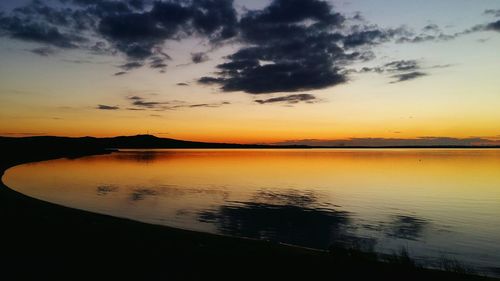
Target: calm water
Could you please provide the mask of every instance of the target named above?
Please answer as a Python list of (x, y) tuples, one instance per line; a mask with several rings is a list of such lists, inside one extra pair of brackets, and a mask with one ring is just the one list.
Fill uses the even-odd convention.
[(15, 190), (33, 197), (67, 206), (158, 224), (208, 232), (265, 239), (316, 248), (326, 248), (331, 245), (352, 246), (381, 253), (392, 253), (406, 246), (413, 257), (431, 266), (444, 258), (456, 259), (485, 273), (497, 276), (500, 270), (500, 150), (150, 150), (144, 151), (128, 150), (107, 155), (87, 157), (74, 160), (61, 159), (18, 166), (6, 171), (4, 182)]

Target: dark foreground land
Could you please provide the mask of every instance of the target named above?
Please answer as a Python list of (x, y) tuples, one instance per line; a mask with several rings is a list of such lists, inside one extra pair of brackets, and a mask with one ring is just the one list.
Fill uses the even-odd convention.
[[(391, 263), (377, 261), (373, 255), (363, 254), (354, 250), (333, 249), (329, 252), (314, 251), (268, 242), (226, 237), (146, 224), (63, 207), (33, 199), (13, 191), (0, 182), (0, 280), (38, 279), (43, 280), (61, 279), (112, 280), (127, 279), (150, 280), (285, 280), (290, 279), (299, 280), (407, 280), (493, 280), (461, 273), (420, 269), (403, 258), (396, 259)], [(78, 140), (65, 139), (57, 141), (18, 141), (0, 142), (0, 175), (9, 167), (22, 163), (65, 157), (79, 157), (92, 154), (109, 153), (103, 146)]]

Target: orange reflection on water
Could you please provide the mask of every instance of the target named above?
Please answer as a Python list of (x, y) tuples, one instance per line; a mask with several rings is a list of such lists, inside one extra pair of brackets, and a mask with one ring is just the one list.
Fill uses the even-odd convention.
[[(216, 223), (200, 219), (199, 213), (216, 212), (227, 206), (239, 206), (244, 202), (275, 204), (295, 204), (308, 210), (336, 209), (348, 215), (349, 226), (345, 231), (363, 237), (376, 237), (380, 250), (388, 250), (402, 241), (416, 248), (415, 252), (425, 255), (439, 255), (440, 251), (462, 251), (462, 259), (488, 265), (500, 259), (500, 222), (497, 217), (500, 212), (500, 150), (418, 149), (357, 149), (310, 149), (306, 150), (149, 150), (145, 151), (127, 150), (108, 155), (92, 156), (74, 160), (62, 159), (18, 166), (7, 171), (4, 180), (7, 185), (27, 195), (68, 206), (160, 224), (218, 233), (222, 231)], [(417, 222), (426, 222), (418, 230), (418, 236), (398, 237), (386, 236), (384, 227), (396, 217), (412, 218)]]

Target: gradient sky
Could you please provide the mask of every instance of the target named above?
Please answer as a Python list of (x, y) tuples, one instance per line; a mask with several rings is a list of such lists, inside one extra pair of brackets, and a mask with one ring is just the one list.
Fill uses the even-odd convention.
[[(358, 138), (411, 139), (423, 137), (480, 138), (496, 140), (500, 138), (500, 52), (500, 2), (496, 0), (455, 0), (421, 1), (384, 0), (328, 1), (328, 6), (319, 0), (258, 0), (216, 1), (212, 0), (166, 1), (170, 6), (150, 1), (97, 1), (108, 5), (79, 0), (25, 1), (3, 0), (0, 6), (0, 135), (15, 136), (33, 135), (96, 136), (132, 135), (149, 133), (162, 137), (192, 140), (252, 143), (282, 142), (289, 140), (328, 140)], [(251, 47), (259, 54), (245, 52), (245, 61), (259, 62), (251, 68), (240, 67), (232, 73), (220, 74), (222, 64), (244, 62), (229, 56)], [(203, 10), (209, 21), (196, 24), (196, 15), (183, 21), (168, 14), (169, 8), (178, 6), (190, 11)], [(56, 21), (56, 17), (76, 10), (93, 21), (95, 27), (73, 28), (75, 18)], [(278, 46), (289, 44), (296, 35), (312, 39), (290, 52)], [(270, 39), (275, 27), (297, 27), (301, 33), (280, 34)], [(141, 30), (144, 21), (157, 21), (151, 27), (161, 26), (161, 31)], [(213, 2), (234, 9), (235, 19), (221, 11)], [(281, 65), (295, 79), (285, 78), (276, 73)], [(342, 34), (340, 41), (324, 40), (326, 34)], [(161, 16), (150, 16), (159, 6), (165, 9)], [(132, 45), (147, 49), (145, 53), (132, 52)], [(131, 14), (144, 16), (137, 21)], [(214, 19), (210, 18), (210, 9), (214, 9)], [(126, 10), (116, 8), (120, 2)]]

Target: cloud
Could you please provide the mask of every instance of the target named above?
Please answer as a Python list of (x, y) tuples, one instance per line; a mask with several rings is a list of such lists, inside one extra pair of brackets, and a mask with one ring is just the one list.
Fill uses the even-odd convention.
[[(327, 0), (272, 0), (266, 7), (256, 10), (243, 10), (238, 14), (234, 0), (171, 0), (167, 1), (133, 0), (59, 0), (55, 1), (33, 1), (26, 5), (0, 15), (0, 35), (41, 44), (46, 47), (84, 50), (93, 54), (124, 55), (126, 60), (117, 76), (145, 66), (164, 72), (168, 66), (167, 61), (170, 57), (164, 50), (169, 41), (193, 37), (208, 42), (209, 51), (227, 42), (238, 42), (238, 49), (225, 58), (226, 62), (218, 64), (215, 72), (197, 80), (202, 84), (215, 86), (226, 92), (242, 91), (251, 94), (264, 94), (282, 92), (298, 92), (322, 89), (349, 82), (348, 66), (356, 62), (364, 62), (374, 58), (373, 46), (387, 42), (412, 43), (450, 40), (463, 35), (487, 30), (500, 31), (500, 21), (477, 25), (456, 34), (444, 34), (439, 26), (430, 23), (418, 34), (404, 27), (383, 28), (367, 22), (358, 13), (353, 17), (347, 17), (335, 11)], [(205, 51), (193, 53), (191, 58), (193, 63), (202, 63), (209, 59)], [(416, 69), (397, 79), (405, 79), (417, 73)], [(497, 16), (499, 10), (487, 10), (484, 14)], [(44, 55), (49, 54), (40, 49), (37, 54)]]
[(56, 52), (55, 50), (49, 47), (39, 47), (41, 48), (36, 48), (29, 51), (40, 56), (46, 56), (44, 57), (50, 56), (55, 54)]
[(427, 75), (427, 74), (422, 72), (416, 71), (413, 72), (398, 74), (391, 77), (396, 78), (396, 80), (390, 83), (395, 83), (407, 81), (416, 79)]
[(435, 24), (429, 24), (425, 26), (422, 30), (425, 32), (432, 32), (436, 33), (441, 31), (439, 30), (441, 30), (439, 26)]
[(199, 53), (193, 53), (191, 54), (191, 58), (192, 62), (196, 64), (208, 61), (209, 59), (208, 55), (207, 54), (202, 52), (197, 52)]
[(210, 103), (196, 104), (192, 104), (184, 106), (179, 106), (176, 108), (183, 107), (196, 108), (200, 107), (213, 108), (217, 108), (225, 105), (229, 105), (232, 103), (228, 102), (222, 102), (218, 103)]
[[(101, 1), (87, 0), (60, 0), (63, 5), (33, 1), (26, 5), (13, 10), (7, 15), (0, 15), (0, 28), (5, 35), (22, 40), (33, 41), (63, 48), (78, 48), (103, 51), (102, 40), (105, 40), (110, 47), (126, 55), (130, 61), (143, 60), (162, 53), (160, 49), (165, 40), (174, 40), (193, 35), (208, 38), (211, 43), (217, 43), (223, 40), (231, 38), (237, 34), (237, 16), (232, 0), (153, 1), (134, 0), (122, 1), (105, 0)], [(84, 34), (88, 37), (79, 36), (75, 34)], [(152, 66), (158, 68), (157, 64)]]
[(142, 67), (144, 65), (140, 62), (136, 61), (132, 62), (129, 62), (119, 66), (122, 69), (126, 71), (127, 71)]
[(314, 96), (310, 94), (293, 94), (295, 95), (291, 95), (278, 97), (266, 99), (261, 99), (253, 101), (260, 104), (276, 103), (278, 103), (295, 104), (301, 102), (312, 103), (316, 102), (318, 99)]
[(421, 68), (417, 60), (398, 60), (396, 61), (392, 61), (381, 66), (373, 67), (365, 67), (358, 71), (356, 72), (362, 72), (360, 73), (369, 72), (375, 72), (377, 73), (392, 72), (413, 71)]
[[(396, 78), (396, 80), (389, 83), (395, 83), (402, 82), (419, 78), (429, 74), (422, 71), (423, 69), (419, 62), (415, 60), (398, 60), (396, 61), (392, 61), (383, 65), (375, 67), (365, 67), (358, 71), (354, 70), (354, 72), (362, 73), (371, 72), (382, 74), (385, 73), (391, 73), (391, 78)], [(452, 65), (435, 65), (430, 67), (426, 67), (429, 69), (442, 68), (446, 68)]]
[(181, 82), (176, 84), (178, 86), (189, 86), (189, 84), (187, 83)]
[(149, 64), (151, 68), (156, 69), (160, 69), (160, 72), (165, 72), (165, 69), (168, 65), (164, 62), (168, 59), (164, 57), (154, 57), (152, 58), (151, 59), (150, 64)]
[(158, 108), (164, 105), (168, 104), (169, 103), (162, 102), (148, 101), (144, 100), (144, 98), (137, 96), (133, 96), (128, 98), (131, 102), (133, 106), (136, 106), (142, 108), (147, 108), (151, 109), (154, 108)]
[(342, 61), (352, 59), (357, 54), (349, 54), (336, 43), (343, 37), (331, 30), (340, 29), (345, 17), (332, 11), (332, 7), (326, 1), (312, 0), (273, 0), (270, 5), (262, 10), (246, 12), (240, 20), (240, 27), (241, 39), (247, 46), (228, 56), (229, 62), (217, 65), (219, 71), (217, 77), (202, 77), (198, 82), (205, 84), (220, 84), (222, 91), (242, 91), (252, 94), (262, 94), (278, 92), (293, 92), (307, 90), (321, 89), (343, 83), (347, 80), (340, 70)]
[(163, 111), (180, 109), (187, 108), (216, 108), (232, 104), (226, 101), (215, 103), (204, 103), (192, 104), (182, 101), (176, 101), (178, 100), (161, 102), (159, 101), (151, 101), (139, 96), (132, 96), (127, 98), (133, 107), (126, 109), (131, 110), (146, 110)]
[(76, 35), (61, 32), (58, 28), (42, 23), (26, 22), (19, 18), (13, 17), (15, 18), (0, 18), (0, 28), (4, 30), (10, 37), (23, 40), (47, 44), (62, 48), (77, 48), (79, 42), (85, 41), (85, 39)]
[(194, 0), (189, 2), (179, 1), (162, 2), (158, 1), (153, 2), (151, 9), (139, 12), (115, 13), (108, 13), (101, 17), (98, 27), (98, 33), (105, 37), (114, 47), (124, 53), (131, 59), (145, 59), (156, 54), (155, 47), (160, 46), (165, 40), (182, 38), (192, 34), (208, 37), (210, 41), (215, 42), (229, 38), (236, 34), (236, 11), (233, 6), (232, 0)]
[(484, 11), (484, 14), (487, 15), (492, 15), (496, 17), (500, 17), (500, 9), (497, 10), (493, 9), (488, 9)]
[(117, 106), (115, 106), (103, 105), (101, 104), (97, 106), (96, 109), (103, 110), (116, 110), (121, 109)]
[(386, 71), (392, 72), (409, 71), (419, 69), (420, 67), (417, 61), (415, 60), (401, 60), (397, 61), (393, 61), (384, 65)]
[(116, 73), (115, 72), (114, 76), (121, 76), (126, 74), (129, 73), (125, 71), (121, 71)]
[(500, 32), (500, 20), (497, 21), (489, 24), (486, 27), (487, 30), (491, 30), (495, 31)]

